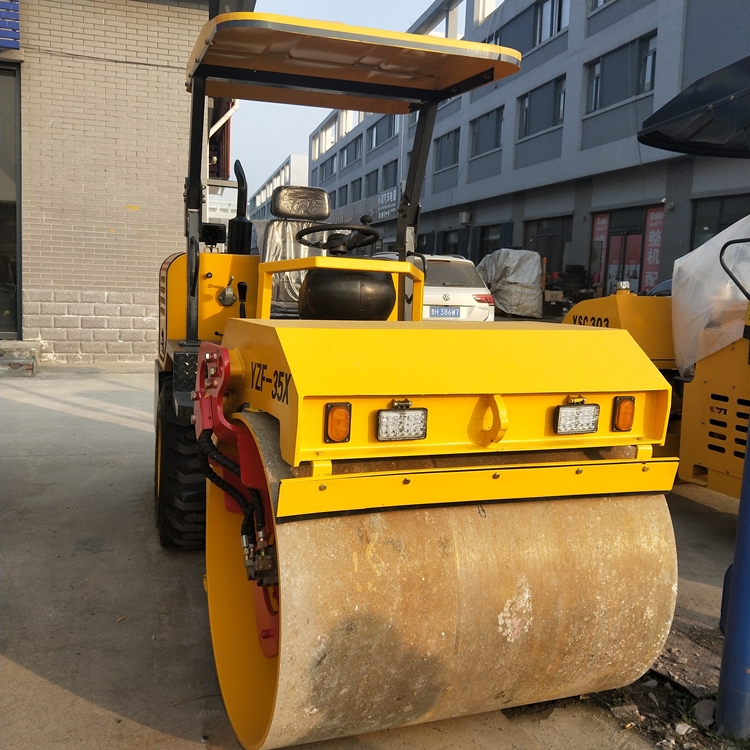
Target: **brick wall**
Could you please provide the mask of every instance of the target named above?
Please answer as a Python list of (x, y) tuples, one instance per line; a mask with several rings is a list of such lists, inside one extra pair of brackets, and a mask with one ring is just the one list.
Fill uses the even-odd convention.
[(184, 88), (185, 65), (200, 27), (207, 19), (207, 2), (183, 0), (26, 0), (21, 4), (22, 168), (22, 199), (23, 339), (41, 342), (42, 359), (68, 363), (127, 362), (150, 360), (156, 355), (158, 269), (165, 256), (185, 249), (182, 190), (187, 164), (189, 97)]

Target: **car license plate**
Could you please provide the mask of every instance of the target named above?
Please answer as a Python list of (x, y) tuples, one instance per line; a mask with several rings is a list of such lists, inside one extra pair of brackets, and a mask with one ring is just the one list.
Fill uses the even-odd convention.
[(429, 311), (429, 317), (454, 318), (460, 318), (460, 308), (451, 306), (430, 306)]

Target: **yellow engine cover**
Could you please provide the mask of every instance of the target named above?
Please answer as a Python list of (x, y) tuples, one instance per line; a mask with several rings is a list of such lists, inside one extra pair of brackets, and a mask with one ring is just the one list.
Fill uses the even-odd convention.
[[(244, 320), (230, 319), (223, 342), (231, 355), (231, 397), (224, 410), (228, 414), (241, 408), (270, 413), (279, 420), (281, 456), (292, 467), (308, 461), (570, 449), (638, 445), (646, 448), (664, 441), (670, 402), (670, 387), (626, 331), (519, 322), (494, 325), (443, 323), (375, 323), (322, 321)], [(421, 440), (378, 441), (376, 431), (377, 411), (392, 408), (394, 400), (409, 399), (413, 408), (427, 408), (427, 436)], [(553, 427), (554, 410), (576, 398), (600, 406), (598, 430), (590, 434), (557, 435)], [(324, 433), (326, 405), (335, 401), (351, 405), (351, 431), (347, 442), (327, 442)], [(611, 424), (615, 396), (632, 396), (635, 400), (635, 420), (631, 431), (617, 433)]]
[(564, 318), (563, 323), (593, 327), (618, 328), (627, 330), (660, 370), (675, 370), (672, 330), (671, 305), (671, 297), (641, 296), (622, 290), (615, 294), (600, 298), (582, 301), (575, 305)]
[(693, 381), (685, 385), (680, 445), (680, 479), (704, 485), (716, 491), (739, 498), (748, 436), (748, 415), (750, 411), (750, 356), (748, 349), (750, 342), (746, 339), (741, 339), (697, 363)]

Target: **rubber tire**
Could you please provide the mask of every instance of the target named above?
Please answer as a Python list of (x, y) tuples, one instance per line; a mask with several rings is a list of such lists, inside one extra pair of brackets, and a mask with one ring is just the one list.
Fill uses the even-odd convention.
[(178, 418), (173, 407), (172, 377), (165, 377), (162, 383), (157, 406), (155, 460), (155, 517), (160, 542), (163, 547), (185, 549), (202, 549), (205, 544), (206, 494), (206, 479), (201, 470), (198, 455), (198, 447), (193, 426), (186, 420)]

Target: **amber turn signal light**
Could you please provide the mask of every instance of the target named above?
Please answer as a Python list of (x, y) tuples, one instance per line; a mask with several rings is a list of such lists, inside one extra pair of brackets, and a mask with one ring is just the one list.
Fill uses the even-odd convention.
[(325, 428), (325, 442), (330, 443), (335, 443), (348, 442), (350, 436), (351, 414), (351, 403), (330, 403), (326, 405)]
[(612, 426), (613, 431), (629, 431), (633, 428), (635, 409), (635, 397), (631, 396), (615, 397), (614, 402)]

